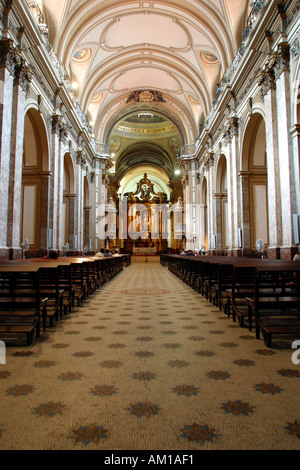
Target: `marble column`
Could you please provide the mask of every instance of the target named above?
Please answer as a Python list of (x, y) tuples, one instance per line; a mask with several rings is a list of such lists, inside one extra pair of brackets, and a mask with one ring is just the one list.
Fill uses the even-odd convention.
[(41, 213), (40, 228), (41, 232), (40, 239), (40, 255), (43, 256), (47, 254), (50, 245), (49, 234), (48, 227), (49, 229), (49, 219), (50, 209), (49, 202), (51, 182), (51, 172), (43, 172), (41, 179)]
[(230, 168), (231, 172), (230, 176), (231, 180), (231, 206), (229, 206), (229, 212), (231, 209), (231, 219), (230, 217), (231, 226), (229, 229), (230, 242), (233, 256), (241, 256), (241, 250), (238, 241), (238, 228), (241, 228), (241, 214), (240, 191), (238, 173), (240, 165), (239, 164), (239, 126), (237, 117), (231, 117), (228, 130), (230, 142), (230, 158), (231, 164)]
[(195, 195), (195, 228), (196, 240), (195, 244), (196, 248), (201, 248), (201, 230), (200, 219), (201, 221), (200, 214), (200, 190), (201, 186), (200, 181), (200, 174), (196, 173)]
[(91, 235), (90, 231), (91, 225), (91, 206), (84, 206), (83, 211), (84, 226), (83, 239), (83, 247), (88, 249), (89, 251), (90, 249), (90, 241)]
[(206, 237), (207, 233), (206, 220), (207, 206), (204, 204), (200, 204), (199, 210), (200, 212), (199, 223), (200, 221), (199, 236), (199, 241), (200, 249), (203, 245), (207, 248), (205, 249), (209, 248), (206, 245)]
[(75, 210), (77, 194), (70, 194), (66, 197), (68, 198), (69, 218), (68, 237), (67, 241), (70, 245), (70, 241), (74, 242), (73, 241), (75, 232)]
[(21, 241), (20, 236), (21, 227), (22, 179), (23, 151), (24, 141), (24, 133), (25, 101), (32, 75), (22, 59), (15, 68), (15, 77), (13, 91), (12, 114), (11, 144), (10, 161), (9, 193), (8, 210), (8, 219), (7, 242), (10, 252), (10, 259), (22, 258), (22, 250), (20, 246)]
[(10, 166), (11, 140), (12, 118), (13, 96), (14, 74), (16, 63), (16, 57), (12, 39), (4, 39), (0, 41), (0, 197), (1, 201), (0, 208), (0, 259), (8, 259), (9, 255), (9, 250), (7, 246), (8, 211), (9, 182)]
[(209, 153), (207, 157), (206, 156), (206, 161), (204, 166), (204, 170), (207, 182), (207, 242), (208, 246), (206, 247), (208, 252), (212, 254), (215, 253), (216, 228), (215, 223), (215, 203), (214, 199), (215, 187), (215, 178), (214, 157), (214, 153)]
[(251, 238), (250, 233), (251, 225), (250, 202), (249, 174), (248, 172), (240, 172), (239, 178), (240, 178), (241, 203), (241, 208), (242, 214), (241, 223), (243, 247), (242, 250), (243, 256), (251, 256), (252, 251), (251, 248)]
[(276, 259), (280, 257), (280, 247), (282, 244), (282, 230), (280, 184), (280, 172), (278, 149), (278, 136), (276, 91), (275, 76), (272, 68), (266, 71), (262, 85), (262, 96), (264, 100), (265, 108), (266, 149), (267, 157), (268, 192), (269, 239), (268, 258), (272, 259)]
[(296, 212), (299, 216), (300, 214), (300, 124), (295, 124), (290, 130), (291, 135), (293, 144), (293, 150), (294, 182), (295, 186), (296, 206)]
[(52, 118), (52, 130), (51, 143), (50, 166), (51, 175), (50, 186), (49, 209), (49, 231), (48, 248), (55, 250), (59, 249), (59, 240), (57, 236), (58, 235), (59, 207), (58, 203), (59, 199), (59, 192), (60, 170), (60, 149), (61, 145), (60, 140), (60, 115), (54, 114)]
[(77, 193), (77, 203), (75, 221), (76, 219), (75, 226), (75, 236), (77, 239), (77, 244), (74, 246), (75, 252), (82, 252), (83, 248), (83, 237), (84, 215), (83, 211), (84, 203), (83, 199), (84, 193), (84, 160), (83, 151), (79, 150), (77, 153), (76, 170), (76, 176), (75, 174)]
[(185, 164), (184, 190), (184, 205), (185, 221), (186, 243), (186, 249), (194, 250), (194, 246), (195, 226), (194, 220), (195, 202), (195, 161), (186, 161)]
[[(106, 247), (106, 243), (105, 226), (106, 222), (105, 218), (106, 196), (106, 186), (105, 167), (105, 163), (100, 156), (95, 158), (95, 164), (94, 189), (95, 193), (94, 197), (95, 203), (95, 230), (96, 244), (95, 248), (99, 250)], [(126, 204), (124, 203), (121, 209), (124, 208), (124, 215), (122, 211), (122, 214), (121, 223), (119, 227), (120, 231), (120, 237), (125, 240), (127, 236), (127, 207), (125, 208)]]
[(216, 253), (217, 255), (221, 255), (223, 254), (222, 243), (222, 195), (215, 192), (214, 196), (215, 216), (215, 224), (216, 246)]
[(234, 209), (234, 189), (233, 191), (234, 181), (233, 176), (234, 172), (233, 171), (234, 165), (231, 158), (231, 148), (229, 136), (228, 137), (227, 132), (224, 137), (223, 145), (225, 145), (224, 152), (227, 156), (227, 182), (228, 188), (227, 186), (228, 209), (228, 219), (227, 223), (228, 229), (228, 255), (233, 256), (233, 246), (234, 248), (233, 239), (233, 231)]
[(279, 161), (280, 169), (281, 204), (282, 222), (282, 237), (281, 258), (290, 260), (297, 251), (297, 247), (293, 243), (293, 224), (292, 219), (297, 210), (295, 181), (294, 176), (293, 147), (292, 138), (290, 133), (291, 121), (291, 105), (290, 82), (289, 59), (289, 46), (285, 44), (278, 45), (277, 59), (275, 65), (276, 95), (277, 104), (278, 140)]
[(64, 212), (65, 208), (63, 203), (64, 197), (63, 190), (64, 192), (64, 158), (65, 154), (68, 150), (65, 145), (68, 134), (67, 128), (64, 121), (60, 119), (59, 128), (59, 155), (58, 166), (57, 195), (57, 205), (58, 209), (57, 228), (57, 248), (62, 255), (65, 240), (64, 239), (64, 229), (65, 217)]

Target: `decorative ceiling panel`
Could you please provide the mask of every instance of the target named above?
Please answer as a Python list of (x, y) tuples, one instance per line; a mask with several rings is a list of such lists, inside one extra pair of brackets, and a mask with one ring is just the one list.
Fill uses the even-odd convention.
[(145, 102), (128, 100), (129, 96), (135, 93), (149, 90), (161, 94), (163, 99), (158, 101), (150, 100), (147, 111), (159, 111), (175, 124), (183, 145), (195, 142), (203, 120), (210, 112), (216, 93), (216, 87), (223, 74), (230, 65), (242, 41), (242, 35), (250, 9), (250, 0), (165, 0), (152, 2), (117, 0), (60, 0), (58, 9), (56, 0), (43, 1), (42, 8), (49, 23), (50, 37), (57, 56), (65, 66), (74, 85), (74, 99), (91, 122), (96, 141), (108, 143), (117, 125), (136, 108), (145, 111)]

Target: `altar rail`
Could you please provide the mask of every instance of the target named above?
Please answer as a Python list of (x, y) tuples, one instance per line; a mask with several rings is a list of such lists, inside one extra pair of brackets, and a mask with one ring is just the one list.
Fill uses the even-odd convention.
[(133, 247), (133, 254), (142, 254), (146, 255), (155, 254), (157, 253), (157, 249), (154, 247)]

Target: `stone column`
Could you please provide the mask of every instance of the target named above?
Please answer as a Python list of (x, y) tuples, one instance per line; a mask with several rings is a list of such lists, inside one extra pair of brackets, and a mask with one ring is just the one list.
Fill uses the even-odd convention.
[(91, 250), (95, 251), (96, 243), (95, 235), (96, 233), (96, 211), (91, 208), (95, 208), (95, 174), (93, 170), (90, 175), (90, 196), (91, 198), (90, 203), (91, 207), (90, 222), (90, 237), (92, 241), (92, 243)]
[(44, 172), (41, 179), (41, 215), (40, 226), (41, 230), (40, 243), (40, 252), (41, 256), (46, 255), (48, 250), (49, 244), (48, 230), (49, 224), (49, 215), (50, 211), (49, 204), (50, 191), (51, 181), (51, 172)]
[(294, 174), (293, 149), (291, 134), (289, 130), (291, 126), (291, 105), (290, 82), (289, 59), (290, 59), (289, 48), (287, 44), (283, 43), (278, 46), (277, 55), (275, 65), (276, 94), (278, 115), (277, 117), (278, 127), (278, 145), (280, 172), (281, 194), (282, 232), (282, 239), (281, 258), (290, 260), (297, 251), (297, 247), (293, 243), (293, 233), (292, 216), (297, 212), (296, 193)]
[(276, 97), (276, 89), (275, 76), (273, 67), (267, 65), (266, 69), (259, 75), (259, 84), (261, 87), (261, 95), (265, 105), (265, 118), (266, 140), (267, 164), (268, 186), (268, 195), (269, 237), (268, 258), (272, 259), (276, 259), (280, 257), (280, 247), (282, 244), (282, 230), (280, 184), (280, 172), (278, 149), (278, 128), (277, 121), (278, 117)]
[(230, 219), (229, 218), (228, 231), (229, 249), (234, 256), (241, 256), (241, 250), (238, 244), (238, 230), (241, 226), (241, 216), (240, 193), (238, 174), (239, 164), (239, 125), (237, 116), (232, 116), (228, 122), (225, 139), (229, 144), (229, 150), (230, 156), (227, 163), (228, 165), (228, 170), (230, 190), (228, 189), (228, 212)]
[(204, 244), (206, 247), (206, 242), (205, 238), (206, 234), (206, 212), (207, 208), (205, 204), (200, 204), (200, 220), (199, 237), (199, 241), (200, 249)]
[(215, 224), (216, 246), (216, 254), (219, 256), (223, 254), (222, 241), (222, 195), (217, 193), (214, 193), (214, 197), (215, 217)]
[(14, 71), (17, 63), (15, 51), (13, 45), (13, 41), (8, 39), (4, 39), (0, 41), (0, 198), (1, 202), (0, 207), (0, 259), (8, 259), (9, 255), (7, 244), (8, 210), (9, 182), (10, 164), (11, 142), (12, 115), (13, 97)]
[(245, 171), (246, 172), (240, 172), (239, 177), (240, 177), (241, 205), (242, 210), (241, 227), (242, 231), (243, 245), (242, 252), (243, 256), (251, 256), (252, 251), (251, 248), (251, 238), (250, 234), (251, 224), (250, 203), (250, 199), (249, 176), (249, 172)]
[(10, 163), (9, 193), (8, 212), (8, 221), (7, 244), (10, 250), (10, 259), (22, 258), (22, 250), (20, 246), (21, 215), (22, 193), (22, 169), (23, 161), (24, 131), (25, 101), (32, 75), (21, 58), (15, 69), (15, 77), (13, 91), (12, 114), (11, 144)]
[(106, 205), (107, 219), (107, 233), (108, 239), (112, 244), (112, 240), (116, 240), (117, 219), (117, 210), (115, 206), (115, 204), (112, 197), (111, 197)]
[[(95, 159), (94, 186), (95, 193), (94, 197), (95, 205), (95, 229), (96, 245), (95, 247), (98, 251), (102, 248), (106, 247), (105, 223), (106, 224), (105, 216), (106, 198), (106, 167), (105, 162), (100, 156)], [(120, 235), (125, 239), (127, 235), (127, 232), (126, 227), (123, 227), (121, 222), (121, 231)], [(125, 203), (124, 208), (126, 212), (126, 223), (127, 221), (127, 209), (125, 209)], [(125, 219), (125, 213), (124, 215), (124, 221)], [(126, 233), (123, 233), (124, 230)]]
[(201, 246), (201, 237), (200, 232), (201, 234), (201, 230), (200, 219), (201, 221), (200, 214), (200, 174), (197, 172), (195, 176), (195, 182), (196, 180), (195, 187), (195, 228), (196, 240), (195, 245), (197, 249), (199, 248), (200, 250)]
[(207, 242), (208, 246), (206, 248), (207, 252), (215, 253), (214, 240), (215, 235), (216, 237), (215, 222), (215, 203), (214, 199), (215, 185), (215, 176), (214, 159), (214, 155), (211, 151), (206, 158), (204, 166), (204, 172), (207, 182), (207, 235)]
[(49, 213), (49, 224), (50, 234), (48, 242), (48, 248), (55, 250), (59, 248), (58, 230), (59, 212), (60, 209), (58, 204), (59, 200), (59, 192), (60, 170), (60, 115), (54, 114), (52, 117), (52, 131), (51, 142), (50, 169), (52, 177), (50, 181)]
[(67, 197), (68, 201), (69, 213), (69, 225), (68, 230), (69, 236), (67, 241), (70, 245), (70, 240), (73, 241), (73, 239), (75, 232), (75, 210), (77, 194), (68, 194)]
[(190, 162), (185, 161), (185, 175), (183, 179), (184, 195), (184, 203), (185, 223), (186, 249), (194, 249), (194, 243), (193, 238), (195, 230), (194, 225), (193, 215), (194, 209), (194, 176), (193, 167)]
[(91, 225), (90, 221), (91, 217), (91, 206), (84, 206), (83, 211), (84, 226), (83, 237), (83, 247), (88, 249), (88, 252), (90, 249), (90, 241), (91, 235), (90, 231)]
[(84, 160), (83, 151), (79, 150), (77, 153), (76, 170), (76, 174), (75, 179), (76, 177), (77, 199), (77, 203), (75, 221), (75, 237), (77, 237), (77, 246), (73, 246), (76, 252), (82, 252), (83, 248), (83, 215), (84, 217), (83, 210), (84, 204), (83, 200), (84, 192)]
[(65, 152), (69, 149), (65, 149), (66, 140), (68, 136), (68, 132), (67, 127), (64, 120), (60, 119), (58, 133), (59, 131), (59, 155), (58, 164), (57, 197), (58, 197), (57, 202), (58, 211), (57, 226), (57, 247), (62, 255), (62, 248), (64, 244), (64, 212), (64, 206), (63, 202), (64, 196), (63, 192), (64, 188), (64, 158)]
[(297, 124), (291, 128), (290, 131), (292, 139), (293, 145), (293, 152), (294, 172), (295, 189), (296, 203), (296, 212), (299, 216), (300, 214), (300, 124)]

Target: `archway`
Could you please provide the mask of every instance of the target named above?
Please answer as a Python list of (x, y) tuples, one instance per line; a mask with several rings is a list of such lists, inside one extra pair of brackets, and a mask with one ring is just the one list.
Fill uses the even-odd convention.
[(49, 157), (48, 142), (45, 124), (40, 114), (34, 109), (29, 109), (25, 116), (24, 133), (24, 147), (23, 160), (22, 183), (22, 211), (21, 234), (21, 242), (24, 243), (28, 239), (30, 252), (37, 255), (42, 254), (47, 251), (49, 238), (48, 227), (49, 186), (49, 180), (50, 176), (49, 167)]
[(242, 197), (242, 221), (244, 249), (245, 254), (256, 252), (256, 240), (262, 239), (266, 249), (269, 244), (268, 203), (267, 159), (266, 158), (266, 138), (265, 123), (263, 117), (256, 112), (250, 119), (245, 132), (242, 149), (242, 169), (241, 173)]

